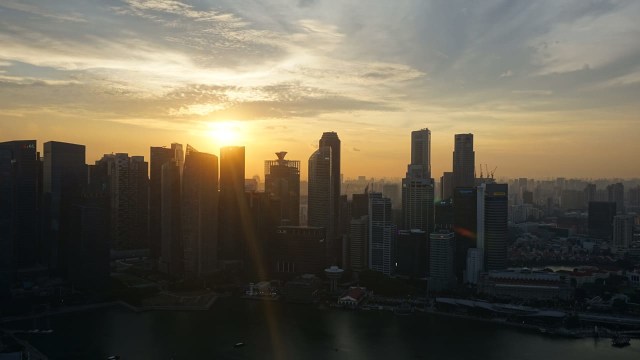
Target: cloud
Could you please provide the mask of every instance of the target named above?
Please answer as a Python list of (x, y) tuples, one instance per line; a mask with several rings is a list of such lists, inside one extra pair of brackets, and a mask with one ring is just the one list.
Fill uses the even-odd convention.
[(512, 70), (508, 70), (500, 74), (500, 78), (509, 77), (513, 76), (513, 74)]

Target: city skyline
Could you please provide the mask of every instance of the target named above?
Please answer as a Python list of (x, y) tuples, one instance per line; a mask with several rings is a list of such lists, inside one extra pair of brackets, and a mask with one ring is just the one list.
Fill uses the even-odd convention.
[[(115, 151), (149, 158), (149, 146), (174, 143), (190, 144), (204, 152), (219, 154), (220, 145), (247, 146), (247, 175), (262, 174), (263, 162), (277, 151), (287, 151), (294, 159), (307, 159), (317, 148), (317, 136), (324, 131), (337, 131), (343, 144), (341, 169), (345, 177), (365, 176), (402, 178), (410, 148), (405, 136), (414, 129), (429, 128), (432, 132), (432, 177), (437, 178), (452, 168), (453, 134), (473, 133), (476, 163), (498, 168), (496, 177), (640, 178), (640, 167), (634, 165), (634, 155), (640, 152), (637, 99), (640, 93), (638, 29), (634, 22), (640, 12), (640, 4), (633, 1), (605, 2), (474, 2), (332, 3), (324, 1), (270, 2), (260, 7), (248, 2), (114, 0), (107, 2), (68, 1), (51, 3), (4, 1), (0, 6), (0, 35), (4, 50), (0, 58), (0, 131), (5, 139), (36, 139), (41, 144), (52, 140), (86, 145), (89, 163)], [(306, 178), (307, 170), (304, 161), (300, 176)]]

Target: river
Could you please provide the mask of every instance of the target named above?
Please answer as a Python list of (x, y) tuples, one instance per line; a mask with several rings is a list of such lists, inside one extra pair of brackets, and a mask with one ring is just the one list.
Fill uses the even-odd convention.
[[(620, 349), (611, 347), (609, 339), (575, 339), (555, 338), (494, 324), (434, 315), (418, 314), (402, 316), (388, 312), (368, 311), (353, 312), (333, 309), (319, 310), (312, 306), (222, 298), (208, 311), (163, 311), (135, 313), (119, 306), (53, 316), (47, 321), (55, 333), (47, 335), (25, 335), (26, 339), (52, 359), (104, 359), (110, 355), (120, 355), (122, 360), (243, 359), (432, 359), (561, 360), (640, 359), (640, 341), (633, 339), (630, 347)], [(32, 328), (34, 323), (30, 320), (4, 325), (8, 328)], [(236, 342), (244, 342), (245, 346), (238, 348), (233, 347)]]

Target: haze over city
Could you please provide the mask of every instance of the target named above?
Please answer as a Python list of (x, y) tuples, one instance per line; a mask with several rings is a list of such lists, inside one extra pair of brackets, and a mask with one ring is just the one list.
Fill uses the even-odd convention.
[(343, 142), (342, 171), (348, 178), (359, 175), (403, 177), (410, 149), (406, 138), (412, 130), (427, 127), (432, 131), (433, 174), (450, 171), (454, 133), (475, 133), (476, 163), (498, 166), (497, 177), (638, 177), (640, 90), (640, 30), (636, 23), (640, 15), (639, 1), (404, 1), (400, 2), (316, 1), (152, 1), (132, 0), (43, 2), (3, 0), (0, 4), (0, 131), (5, 139), (55, 140), (87, 144), (87, 162), (93, 162), (106, 153), (119, 152), (148, 156), (149, 145), (188, 143), (202, 151), (217, 153), (220, 145), (246, 145), (247, 175), (262, 174), (263, 161), (282, 149), (289, 152), (288, 158), (306, 160), (317, 146), (317, 137), (324, 131), (338, 131)]

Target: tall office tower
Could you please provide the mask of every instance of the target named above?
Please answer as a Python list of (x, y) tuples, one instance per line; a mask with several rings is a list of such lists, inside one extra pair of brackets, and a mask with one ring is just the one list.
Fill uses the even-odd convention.
[(0, 240), (0, 257), (7, 256), (16, 269), (31, 268), (39, 262), (38, 253), (39, 238), (38, 223), (40, 212), (40, 206), (39, 191), (40, 187), (39, 170), (40, 165), (37, 152), (36, 151), (36, 140), (27, 140), (23, 141), (13, 141), (0, 143), (0, 152), (4, 152), (0, 157), (0, 197)]
[(355, 272), (359, 272), (368, 269), (368, 240), (369, 219), (367, 214), (360, 217), (352, 219), (350, 223), (349, 236), (349, 244), (350, 248), (349, 254), (350, 258), (349, 259), (350, 269)]
[[(484, 251), (486, 271), (506, 269), (507, 265), (508, 224), (508, 184), (484, 184), (484, 191)], [(482, 246), (477, 247), (482, 248)]]
[(479, 279), (479, 275), (482, 271), (483, 267), (483, 249), (477, 248), (469, 248), (467, 254), (466, 266), (464, 274), (464, 283), (477, 284)]
[(473, 187), (475, 184), (474, 163), (475, 165), (475, 154), (473, 146), (473, 134), (455, 134), (455, 146), (453, 154), (453, 188), (462, 187)]
[(448, 289), (455, 286), (456, 281), (454, 263), (455, 263), (456, 239), (455, 234), (447, 230), (442, 230), (430, 234), (429, 249), (429, 269), (430, 267), (428, 286), (430, 291), (440, 291)]
[(229, 262), (243, 261), (244, 239), (244, 228), (243, 219), (247, 219), (248, 213), (244, 189), (245, 171), (245, 147), (235, 146), (229, 146), (220, 148), (220, 187), (219, 210), (219, 256), (222, 261)]
[[(335, 191), (332, 174), (332, 149), (327, 146), (320, 148), (313, 153), (309, 159), (308, 166), (308, 225), (315, 227), (324, 227), (327, 234), (327, 241), (336, 225), (336, 220), (333, 216), (334, 202), (338, 199), (333, 195)], [(333, 260), (331, 254), (327, 254), (329, 263)]]
[(633, 207), (640, 207), (640, 185), (639, 185), (634, 188), (629, 189), (629, 204)]
[(162, 166), (167, 163), (175, 159), (174, 156), (175, 152), (172, 149), (164, 147), (150, 147), (150, 170), (149, 203), (149, 244), (151, 257), (154, 261), (158, 260), (161, 254), (161, 223), (162, 225), (161, 214), (162, 172)]
[(105, 191), (110, 199), (110, 237), (111, 247), (116, 250), (124, 250), (139, 249), (148, 247), (148, 194), (149, 190), (148, 165), (142, 156), (129, 157), (127, 153), (105, 154), (102, 159), (97, 161), (95, 165), (89, 166), (89, 183), (92, 190)]
[(395, 183), (384, 183), (382, 190), (383, 196), (391, 199), (393, 209), (400, 209), (402, 203), (401, 184)]
[(166, 163), (162, 166), (161, 189), (161, 255), (159, 261), (159, 270), (171, 276), (178, 276), (182, 275), (184, 268), (184, 253), (181, 235), (181, 193), (180, 170), (177, 161), (173, 160)]
[(440, 187), (441, 191), (440, 196), (441, 196), (441, 200), (450, 200), (453, 196), (453, 172), (444, 172), (440, 179)]
[(300, 161), (296, 160), (285, 160), (286, 151), (276, 153), (278, 160), (265, 160), (265, 192), (269, 194), (272, 198), (278, 200), (280, 204), (279, 217), (281, 225), (288, 225), (299, 226), (300, 198)]
[(451, 199), (447, 201), (440, 201), (435, 204), (435, 214), (434, 229), (439, 230), (444, 229), (453, 230), (454, 220), (454, 207)]
[(68, 255), (69, 246), (68, 241), (72, 229), (71, 222), (72, 218), (71, 213), (73, 202), (79, 198), (82, 189), (87, 183), (87, 167), (85, 161), (85, 146), (81, 145), (52, 141), (44, 143), (43, 190), (45, 218), (44, 224), (45, 250), (48, 254), (50, 269), (63, 276), (67, 275)]
[(434, 182), (430, 175), (430, 131), (426, 129), (412, 132), (411, 157), (412, 162), (408, 166), (406, 175), (402, 182), (402, 206), (403, 226), (405, 230), (417, 229), (429, 233), (433, 230), (434, 216)]
[(13, 155), (11, 150), (0, 146), (0, 302), (11, 297), (11, 289), (16, 273), (14, 250), (15, 244), (15, 240), (12, 233), (13, 223), (13, 213), (14, 209), (13, 200), (13, 170), (12, 161)]
[(616, 214), (616, 202), (590, 202), (588, 210), (588, 223), (589, 235), (598, 238), (610, 240), (612, 236), (613, 228), (613, 220)]
[(369, 229), (368, 233), (369, 237), (369, 255), (368, 263), (371, 270), (382, 272), (386, 275), (392, 275), (395, 261), (395, 242), (397, 229), (393, 222), (393, 217), (390, 199), (382, 197), (382, 193), (369, 193)]
[(616, 210), (618, 214), (625, 214), (624, 201), (624, 187), (622, 183), (616, 183), (607, 186), (608, 200), (610, 202), (616, 202)]
[(589, 202), (596, 201), (596, 184), (587, 184), (583, 191), (584, 197), (584, 208), (588, 208), (588, 206)]
[(351, 215), (352, 219), (359, 219), (363, 216), (368, 215), (369, 199), (368, 188), (366, 188), (363, 194), (359, 194), (355, 193), (352, 195), (351, 210)]
[(184, 252), (184, 268), (186, 277), (199, 277), (210, 273), (217, 269), (218, 251), (218, 157), (212, 154), (199, 152), (191, 146), (187, 145), (183, 174), (181, 206), (181, 220), (182, 241)]
[(635, 215), (615, 215), (613, 223), (613, 246), (618, 249), (628, 249), (633, 240), (633, 236), (635, 221)]
[(453, 198), (453, 229), (456, 239), (456, 247), (455, 270), (456, 278), (461, 281), (463, 277), (466, 261), (467, 251), (471, 248), (476, 248), (479, 246), (478, 241), (479, 232), (478, 225), (480, 224), (478, 210), (483, 210), (483, 207), (478, 205), (479, 196), (476, 188), (471, 187), (467, 188), (459, 188), (454, 189)]
[(415, 230), (402, 230), (398, 231), (396, 242), (396, 265), (395, 274), (412, 278), (423, 279), (427, 277), (429, 272), (429, 260), (428, 238), (425, 231), (413, 229)]
[(420, 177), (425, 179), (431, 178), (431, 133), (429, 129), (425, 128), (420, 130), (412, 131), (411, 136), (411, 164), (416, 165), (421, 165), (422, 173)]
[(340, 202), (342, 177), (341, 172), (341, 142), (336, 132), (324, 132), (319, 142), (319, 148), (326, 147), (331, 147), (331, 168), (332, 200), (330, 214), (332, 226), (328, 227), (327, 246), (327, 250), (331, 256), (327, 259), (333, 264), (338, 264), (341, 256), (339, 249), (339, 240), (343, 234), (339, 234), (340, 216)]
[(184, 152), (182, 144), (176, 143), (172, 143), (171, 145), (171, 149), (173, 154), (173, 158), (176, 162), (180, 170), (180, 173), (182, 177), (184, 165)]

